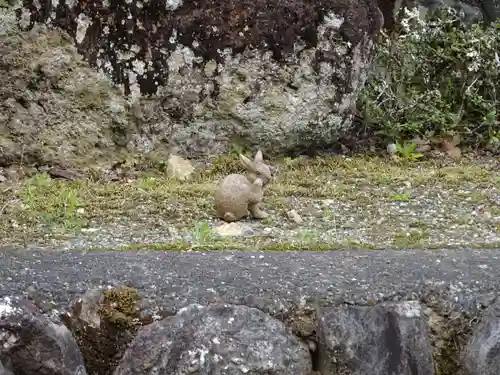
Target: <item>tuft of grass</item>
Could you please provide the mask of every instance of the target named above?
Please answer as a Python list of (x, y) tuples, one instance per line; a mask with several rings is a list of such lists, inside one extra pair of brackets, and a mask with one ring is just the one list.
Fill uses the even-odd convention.
[(59, 181), (52, 180), (48, 174), (40, 174), (33, 177), (27, 181), (24, 187), (17, 192), (17, 196), (22, 202), (19, 208), (24, 214), (24, 224), (36, 225), (38, 224), (50, 231), (62, 227), (67, 231), (74, 231), (86, 225), (87, 221), (83, 216), (84, 212), (78, 184), (69, 184)]
[(396, 149), (400, 157), (402, 157), (404, 161), (416, 160), (422, 158), (424, 155), (420, 153), (415, 152), (416, 146), (418, 146), (414, 143), (410, 143), (406, 142), (404, 143), (396, 143)]
[(310, 244), (314, 243), (318, 241), (318, 236), (316, 232), (312, 230), (308, 229), (303, 229), (298, 232), (296, 236), (299, 242), (302, 243), (306, 244)]
[(396, 193), (391, 195), (391, 200), (397, 201), (401, 201), (405, 202), (410, 201), (411, 197), (411, 194), (407, 193), (399, 193), (401, 194)]
[(214, 239), (215, 235), (214, 233), (207, 222), (203, 222), (199, 223), (196, 223), (190, 232), (190, 234), (193, 239), (197, 244), (204, 245), (210, 244)]
[(417, 248), (422, 246), (425, 242), (428, 236), (427, 232), (424, 230), (417, 230), (413, 229), (413, 230), (406, 232), (399, 232), (395, 233), (393, 240), (393, 245), (398, 248)]

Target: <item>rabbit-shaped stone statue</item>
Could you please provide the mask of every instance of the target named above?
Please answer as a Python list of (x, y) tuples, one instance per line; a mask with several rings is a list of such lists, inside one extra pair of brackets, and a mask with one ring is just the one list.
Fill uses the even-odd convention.
[(260, 209), (257, 205), (263, 200), (263, 189), (272, 179), (270, 167), (264, 163), (262, 153), (259, 149), (256, 154), (253, 161), (245, 156), (240, 154), (240, 160), (246, 170), (246, 176), (239, 174), (231, 174), (224, 178), (219, 184), (215, 193), (215, 207), (217, 217), (229, 222), (237, 221), (245, 217), (249, 212), (254, 219), (262, 219), (268, 217), (268, 214)]

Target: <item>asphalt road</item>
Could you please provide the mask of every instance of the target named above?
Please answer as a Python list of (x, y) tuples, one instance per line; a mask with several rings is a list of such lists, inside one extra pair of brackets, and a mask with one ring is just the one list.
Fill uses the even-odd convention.
[(368, 304), (378, 301), (416, 299), (431, 295), (471, 312), (481, 304), (488, 305), (495, 299), (500, 286), (500, 249), (476, 250), (346, 251), (318, 252), (192, 252), (188, 253), (168, 252), (51, 252), (39, 250), (20, 250), (0, 249), (0, 295), (14, 295), (36, 290), (38, 297), (53, 308), (65, 310), (69, 303), (91, 288), (110, 285), (126, 285), (137, 288), (144, 299), (145, 307), (156, 311), (160, 309), (174, 312), (189, 303), (202, 303), (218, 301), (241, 303), (260, 308), (271, 313), (289, 314), (294, 311), (339, 303)]

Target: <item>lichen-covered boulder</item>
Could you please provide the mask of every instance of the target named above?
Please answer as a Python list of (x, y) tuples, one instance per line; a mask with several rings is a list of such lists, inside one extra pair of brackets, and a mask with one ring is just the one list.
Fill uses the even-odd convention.
[[(71, 35), (78, 50), (92, 66), (108, 75), (133, 102), (131, 125), (122, 131), (127, 132), (126, 147), (144, 152), (166, 148), (184, 156), (195, 156), (227, 151), (229, 145), (236, 143), (260, 147), (265, 151), (282, 152), (332, 144), (345, 132), (349, 131), (356, 99), (371, 65), (377, 36), (383, 21), (375, 0), (320, 0), (313, 2), (302, 0), (211, 0), (171, 0), (97, 1), (93, 0), (53, 1), (24, 0), (22, 9), (17, 10), (24, 29), (39, 23), (55, 25)], [(76, 129), (84, 125), (75, 122)]]
[(181, 309), (176, 315), (150, 324), (141, 328), (129, 347), (113, 375), (153, 374), (158, 375), (219, 374), (223, 375), (254, 374), (283, 375), (312, 375), (312, 362), (308, 347), (288, 331), (283, 323), (257, 309), (238, 305), (216, 304), (206, 307), (194, 304)]

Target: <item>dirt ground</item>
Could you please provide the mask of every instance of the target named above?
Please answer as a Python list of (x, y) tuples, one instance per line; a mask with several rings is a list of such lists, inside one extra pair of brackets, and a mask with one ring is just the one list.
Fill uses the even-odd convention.
[(196, 169), (188, 181), (180, 181), (155, 168), (121, 170), (117, 172), (89, 171), (74, 180), (52, 178), (46, 174), (35, 173), (28, 179), (0, 184), (0, 241), (3, 245), (36, 246), (60, 249), (88, 249), (139, 250), (143, 248), (180, 251), (234, 249), (302, 250), (416, 248), (500, 247), (500, 162), (494, 158), (464, 158), (459, 162), (448, 160), (404, 161), (397, 162), (383, 157), (284, 158), (270, 163), (278, 170), (274, 180), (268, 187), (262, 207), (271, 215), (263, 220), (247, 219), (230, 225), (214, 217), (213, 196), (216, 184), (225, 174), (242, 171), (236, 157), (225, 157), (206, 163), (194, 163)]

